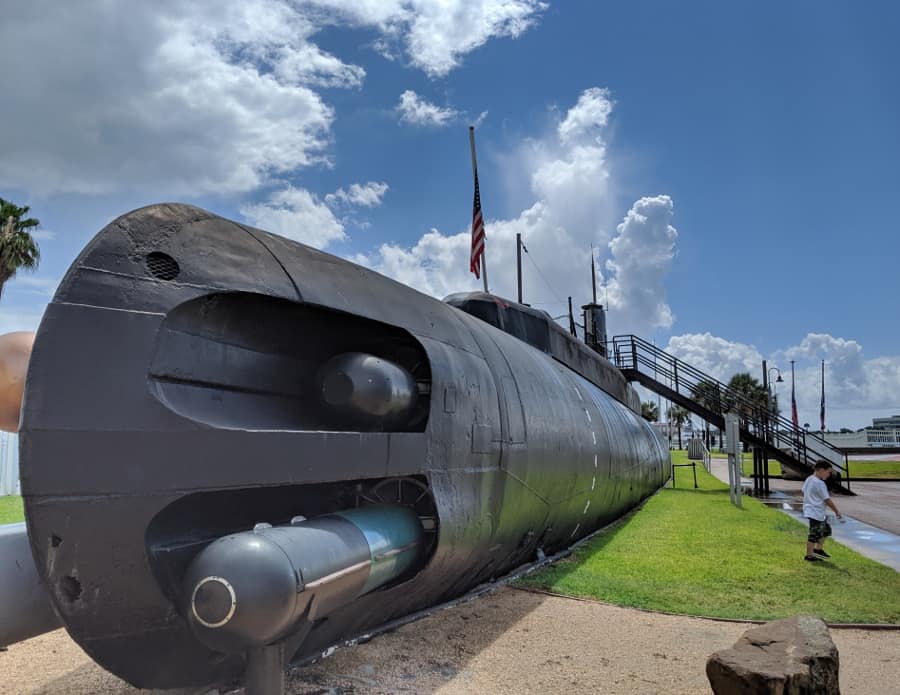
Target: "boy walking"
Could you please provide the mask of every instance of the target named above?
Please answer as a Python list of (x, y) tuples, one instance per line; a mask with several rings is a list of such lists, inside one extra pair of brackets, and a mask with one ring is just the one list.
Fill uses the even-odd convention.
[(815, 562), (831, 556), (823, 549), (823, 542), (826, 537), (831, 536), (832, 530), (826, 519), (826, 506), (832, 509), (838, 518), (843, 517), (831, 499), (825, 482), (832, 473), (832, 464), (825, 460), (818, 460), (815, 465), (813, 474), (806, 479), (802, 487), (803, 495), (803, 515), (809, 519), (809, 532), (806, 547), (805, 561)]

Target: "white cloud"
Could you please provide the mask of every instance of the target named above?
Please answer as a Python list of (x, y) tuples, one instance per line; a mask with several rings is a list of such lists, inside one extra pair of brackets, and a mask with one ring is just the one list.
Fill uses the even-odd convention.
[(599, 134), (600, 129), (606, 126), (614, 104), (607, 89), (592, 88), (583, 92), (575, 106), (569, 110), (565, 119), (558, 125), (558, 133), (561, 141), (565, 143), (580, 137), (594, 133)]
[(361, 254), (351, 259), (428, 294), (439, 297), (461, 290), (464, 286), (459, 283), (460, 268), (468, 268), (468, 257), (470, 240), (468, 234), (445, 235), (433, 229), (420, 238), (412, 248), (407, 249), (394, 244), (382, 244), (374, 255)]
[(411, 90), (406, 90), (401, 95), (396, 109), (400, 115), (400, 121), (414, 125), (442, 127), (449, 124), (459, 113), (453, 109), (441, 107), (426, 100)]
[(463, 56), (481, 46), (493, 37), (518, 37), (537, 21), (538, 17), (549, 5), (537, 0), (313, 0), (314, 5), (340, 11), (344, 18), (362, 25), (379, 27), (383, 35), (375, 43), (376, 50), (383, 55), (392, 56), (397, 52), (391, 46), (402, 43), (412, 64), (433, 77), (443, 76), (459, 65)]
[[(527, 140), (513, 153), (506, 156), (501, 169), (508, 178), (507, 188), (531, 192), (527, 207), (510, 220), (490, 217), (491, 193), (488, 179), (482, 180), (482, 200), (486, 216), (488, 273), (492, 292), (514, 299), (516, 295), (515, 236), (521, 232), (529, 252), (523, 259), (524, 299), (556, 315), (565, 313), (569, 294), (577, 305), (590, 295), (590, 245), (605, 247), (610, 241), (616, 215), (603, 129), (612, 107), (607, 91), (588, 88), (545, 137)], [(665, 301), (663, 283), (671, 261), (676, 234), (670, 223), (673, 205), (667, 196), (639, 199), (621, 225), (611, 249), (610, 328), (618, 333), (627, 330), (643, 332), (671, 322), (671, 314)], [(436, 297), (481, 286), (468, 271), (470, 232), (466, 226), (459, 234), (447, 234), (433, 228), (410, 248), (385, 243), (372, 254), (355, 259)], [(618, 276), (626, 272), (640, 275), (635, 280)]]
[[(0, 26), (0, 62), (8, 73), (17, 75), (16, 97), (4, 103), (4, 126), (0, 133), (0, 183), (40, 193), (63, 192), (89, 193), (132, 188), (172, 194), (226, 193), (253, 190), (273, 173), (286, 172), (322, 160), (333, 113), (319, 95), (300, 82), (347, 81), (348, 67), (308, 45), (314, 26), (287, 3), (273, 0), (225, 0), (220, 3), (109, 3), (98, 0), (69, 5), (38, 1), (22, 4)], [(305, 74), (298, 74), (296, 65), (314, 58)]]
[[(822, 358), (827, 362), (826, 377), (828, 390), (841, 402), (856, 405), (864, 405), (874, 400), (871, 393), (877, 379), (874, 374), (870, 374), (862, 353), (862, 347), (857, 341), (834, 337), (827, 334), (809, 333), (799, 344), (784, 351), (784, 361), (791, 360), (819, 362)], [(900, 403), (900, 392), (894, 401)], [(894, 385), (900, 388), (900, 379)], [(821, 373), (816, 383), (821, 383)], [(890, 378), (889, 370), (886, 376)]]
[[(327, 164), (333, 111), (318, 92), (319, 88), (360, 88), (366, 71), (320, 48), (315, 42), (318, 31), (338, 24), (374, 29), (380, 52), (390, 54), (390, 45), (403, 45), (411, 64), (433, 76), (444, 75), (458, 65), (462, 57), (494, 37), (519, 35), (535, 22), (546, 5), (534, 0), (227, 0), (189, 3), (88, 0), (74, 4), (39, 0), (17, 4), (0, 22), (0, 61), (6, 73), (16, 75), (16, 97), (5, 101), (0, 132), (0, 184), (39, 195), (137, 190), (148, 197), (246, 193), (270, 183), (272, 178), (315, 164)], [(441, 124), (453, 116), (453, 109), (425, 108), (422, 117)]]
[(280, 57), (275, 66), (276, 74), (287, 83), (302, 84), (325, 87), (357, 88), (362, 86), (366, 73), (361, 66), (345, 64), (341, 60), (309, 43), (291, 49), (279, 48)]
[(246, 205), (240, 209), (241, 214), (257, 227), (318, 248), (323, 248), (335, 241), (340, 241), (346, 238), (343, 225), (334, 215), (331, 209), (316, 196), (305, 189), (289, 187), (272, 194), (266, 203)]
[(407, 49), (413, 63), (433, 76), (445, 75), (458, 65), (461, 56), (479, 47), (495, 36), (508, 36), (516, 38), (532, 25), (536, 19), (536, 14), (548, 7), (545, 3), (527, 0), (419, 0), (410, 4), (416, 11), (407, 35)]
[(625, 216), (625, 220), (617, 227), (617, 236), (608, 244), (612, 255), (605, 265), (611, 274), (608, 289), (610, 311), (619, 311), (627, 320), (615, 330), (628, 329), (639, 333), (643, 327), (667, 329), (672, 326), (674, 317), (666, 301), (665, 282), (674, 257), (677, 232), (671, 225), (673, 206), (671, 199), (664, 195), (638, 200)]
[(368, 207), (376, 207), (380, 205), (385, 194), (389, 188), (388, 183), (371, 181), (364, 184), (352, 183), (347, 190), (340, 188), (325, 196), (325, 202), (330, 205), (341, 204)]
[(671, 337), (665, 350), (695, 368), (725, 383), (736, 373), (748, 372), (755, 376), (761, 373), (761, 364), (762, 356), (754, 346), (731, 341), (706, 333), (701, 334), (687, 334)]
[(50, 241), (56, 238), (56, 234), (54, 231), (43, 229), (37, 229), (39, 230), (30, 232), (31, 236), (38, 241)]
[[(812, 429), (818, 429), (821, 392), (821, 360), (825, 360), (826, 422), (828, 428), (850, 427), (855, 428), (870, 425), (873, 417), (900, 412), (900, 356), (888, 356), (866, 359), (859, 342), (825, 334), (809, 333), (799, 344), (773, 351), (767, 358), (769, 367), (779, 367), (785, 383), (775, 386), (783, 416), (790, 417), (791, 360), (795, 361), (796, 396), (800, 424), (809, 423)], [(734, 373), (748, 372), (762, 381), (762, 355), (754, 346), (730, 341), (707, 333), (672, 336), (666, 350), (688, 364), (726, 383)]]

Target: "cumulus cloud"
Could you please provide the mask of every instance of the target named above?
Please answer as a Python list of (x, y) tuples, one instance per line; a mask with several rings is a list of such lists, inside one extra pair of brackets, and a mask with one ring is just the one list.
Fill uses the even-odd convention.
[(673, 202), (667, 195), (641, 198), (633, 205), (617, 228), (617, 236), (608, 244), (612, 255), (605, 265), (612, 275), (608, 285), (608, 300), (611, 310), (617, 310), (629, 319), (625, 325), (647, 326), (651, 329), (672, 327), (673, 315), (666, 301), (665, 282), (674, 257), (677, 232), (670, 223), (673, 213)]
[(558, 126), (558, 132), (560, 140), (565, 143), (586, 135), (596, 133), (606, 125), (613, 108), (613, 102), (607, 89), (591, 88), (583, 92), (575, 106), (570, 109), (565, 118)]
[[(832, 336), (828, 334), (811, 333), (806, 335), (799, 345), (783, 350), (784, 360), (817, 361), (825, 359), (830, 377), (829, 391), (834, 393), (836, 398), (849, 404), (862, 404), (869, 401), (870, 386), (876, 386), (874, 376), (867, 369), (861, 345), (856, 341)], [(894, 402), (900, 402), (900, 397), (896, 397)], [(895, 385), (900, 387), (900, 380)]]
[(548, 5), (537, 0), (363, 0), (314, 0), (311, 4), (339, 11), (345, 19), (366, 26), (373, 26), (381, 29), (382, 35), (374, 44), (379, 53), (392, 57), (398, 51), (393, 46), (402, 46), (411, 63), (433, 77), (443, 76), (459, 65), (463, 56), (481, 46), (493, 37), (518, 37), (536, 22)]
[(728, 340), (707, 333), (672, 336), (666, 350), (693, 366), (726, 383), (737, 372), (748, 372), (761, 380), (761, 360), (766, 357), (770, 367), (779, 367), (786, 383), (777, 388), (782, 414), (790, 414), (790, 361), (795, 360), (795, 383), (800, 424), (808, 422), (813, 429), (818, 429), (821, 392), (821, 360), (825, 359), (826, 426), (830, 428), (850, 427), (855, 428), (870, 425), (872, 417), (900, 412), (900, 356), (888, 356), (866, 359), (861, 344), (856, 341), (819, 333), (809, 333), (796, 345), (777, 349), (764, 356), (754, 346)]
[[(37, 0), (10, 8), (0, 26), (0, 61), (6, 73), (16, 75), (16, 95), (3, 104), (4, 123), (0, 133), (0, 185), (23, 189), (34, 195), (58, 193), (100, 193), (129, 189), (156, 196), (246, 193), (271, 182), (272, 178), (315, 164), (327, 164), (334, 112), (318, 91), (323, 88), (359, 88), (365, 79), (366, 70), (320, 48), (315, 42), (318, 31), (340, 24), (375, 30), (384, 54), (392, 44), (402, 45), (411, 64), (434, 76), (444, 75), (458, 65), (462, 57), (494, 37), (519, 35), (535, 22), (545, 6), (534, 0), (365, 0), (226, 0), (189, 3), (88, 0), (73, 5)], [(440, 108), (431, 118), (448, 118)]]
[(294, 66), (305, 58), (317, 57), (305, 75), (317, 82), (345, 79), (347, 67), (306, 44), (315, 27), (286, 3), (269, 0), (226, 0), (221, 3), (110, 3), (97, 0), (64, 6), (40, 0), (18, 5), (0, 26), (0, 60), (9, 74), (17, 74), (16, 96), (4, 103), (4, 126), (0, 131), (0, 183), (43, 193), (60, 192), (93, 193), (133, 187), (175, 194), (243, 192), (257, 188), (272, 173), (286, 172), (322, 160), (333, 113), (318, 94), (301, 82)]
[[(670, 267), (677, 235), (672, 225), (673, 202), (666, 196), (638, 200), (618, 227), (615, 237), (610, 233), (616, 224), (616, 211), (604, 133), (613, 105), (608, 92), (594, 87), (581, 93), (572, 107), (562, 114), (544, 137), (525, 140), (506, 160), (502, 169), (511, 178), (506, 185), (511, 190), (527, 190), (531, 196), (524, 210), (508, 220), (490, 216), (492, 194), (482, 181), (482, 200), (486, 214), (488, 275), (492, 292), (515, 299), (515, 236), (521, 233), (529, 251), (523, 258), (524, 299), (556, 316), (565, 312), (569, 294), (577, 305), (590, 296), (590, 246), (599, 247), (609, 259), (610, 328), (617, 332), (631, 331), (644, 332), (671, 324), (672, 316), (665, 299), (664, 279)], [(433, 228), (409, 248), (389, 243), (357, 260), (436, 297), (480, 286), (468, 270), (470, 230), (466, 227), (454, 235)]]
[(335, 216), (331, 209), (314, 194), (304, 189), (290, 187), (274, 192), (265, 203), (246, 205), (240, 209), (242, 215), (257, 227), (318, 248), (323, 248), (333, 242), (344, 240), (346, 236), (343, 225)]
[(419, 126), (430, 126), (441, 127), (449, 124), (459, 113), (453, 109), (441, 107), (426, 100), (411, 90), (406, 90), (401, 95), (396, 109), (399, 113), (401, 122)]
[(303, 243), (322, 249), (334, 243), (347, 239), (345, 228), (348, 223), (361, 227), (367, 227), (366, 221), (336, 216), (336, 210), (357, 207), (371, 208), (380, 205), (383, 197), (389, 188), (388, 183), (371, 181), (364, 184), (354, 183), (346, 188), (339, 188), (322, 199), (308, 190), (291, 186), (273, 192), (265, 202), (244, 205), (239, 211), (252, 225)]
[(756, 376), (761, 370), (762, 355), (754, 346), (730, 341), (720, 337), (714, 336), (707, 332), (702, 334), (687, 334), (671, 337), (665, 350), (687, 363), (714, 378), (726, 383), (735, 373), (748, 372)]
[(325, 196), (325, 202), (330, 205), (342, 204), (369, 207), (375, 207), (380, 205), (385, 194), (389, 188), (388, 183), (371, 181), (364, 184), (354, 183), (349, 186), (347, 190), (340, 188)]

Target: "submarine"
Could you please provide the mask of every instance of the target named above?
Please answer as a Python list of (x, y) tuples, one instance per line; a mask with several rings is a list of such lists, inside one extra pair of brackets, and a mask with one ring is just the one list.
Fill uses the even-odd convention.
[(409, 614), (446, 602), (540, 557), (564, 549), (632, 508), (663, 485), (672, 474), (668, 449), (641, 415), (638, 394), (604, 355), (563, 329), (545, 313), (483, 292), (452, 295), (443, 302), (351, 262), (191, 206), (161, 203), (127, 213), (102, 229), (72, 264), (43, 316), (29, 361), (20, 423), (20, 468), (30, 550), (55, 612), (74, 640), (102, 667), (139, 688), (169, 688), (246, 682), (250, 693), (275, 693), (287, 665)]

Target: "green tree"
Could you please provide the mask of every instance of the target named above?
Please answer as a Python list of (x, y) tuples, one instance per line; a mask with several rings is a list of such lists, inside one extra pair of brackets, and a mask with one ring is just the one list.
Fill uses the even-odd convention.
[(6, 283), (15, 276), (18, 270), (24, 268), (32, 271), (38, 266), (40, 259), (40, 251), (29, 230), (33, 229), (40, 224), (38, 220), (27, 216), (30, 210), (28, 206), (18, 206), (0, 197), (0, 297)]
[(683, 424), (688, 420), (690, 416), (687, 410), (677, 405), (669, 408), (667, 415), (670, 425), (675, 427), (678, 435), (678, 448), (682, 449), (682, 436), (681, 432)]
[(716, 414), (721, 414), (721, 405), (722, 399), (721, 390), (719, 384), (711, 380), (701, 380), (691, 387), (691, 395), (694, 400)]
[(768, 410), (768, 394), (758, 379), (746, 372), (734, 374), (728, 383), (728, 388), (739, 396), (739, 399), (733, 399), (727, 404), (729, 408), (735, 410), (744, 420), (761, 410)]
[[(762, 418), (763, 414), (768, 408), (768, 395), (766, 390), (758, 380), (747, 372), (735, 374), (729, 381), (728, 386), (732, 393), (737, 394), (738, 398), (730, 399), (731, 401), (728, 405), (728, 409), (737, 413), (742, 427), (747, 427), (749, 418)], [(745, 451), (749, 450), (749, 445), (745, 442), (743, 447)]]
[(657, 404), (650, 401), (641, 403), (641, 413), (642, 417), (650, 422), (654, 422), (658, 421), (658, 416), (659, 416)]

